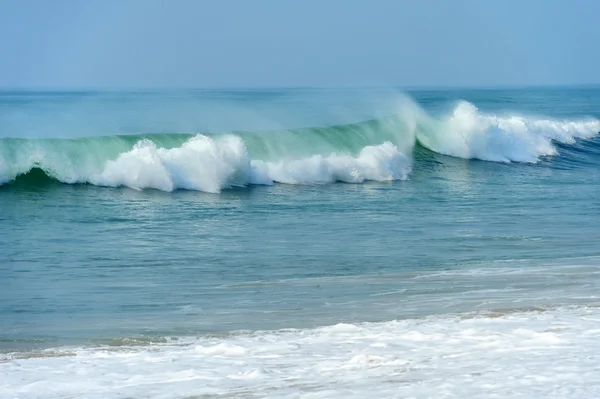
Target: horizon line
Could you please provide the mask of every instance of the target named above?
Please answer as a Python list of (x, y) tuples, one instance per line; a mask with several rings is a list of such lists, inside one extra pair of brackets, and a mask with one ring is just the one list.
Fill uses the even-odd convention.
[(254, 90), (258, 91), (281, 90), (388, 90), (411, 91), (443, 91), (466, 90), (508, 90), (531, 89), (588, 88), (600, 88), (600, 82), (593, 83), (564, 83), (548, 84), (544, 83), (516, 84), (460, 85), (390, 85), (386, 86), (378, 85), (321, 86), (315, 85), (296, 86), (292, 85), (286, 86), (282, 85), (228, 86), (109, 86), (28, 86), (0, 87), (0, 92), (118, 92), (133, 92), (138, 91), (142, 92), (163, 91), (237, 91)]

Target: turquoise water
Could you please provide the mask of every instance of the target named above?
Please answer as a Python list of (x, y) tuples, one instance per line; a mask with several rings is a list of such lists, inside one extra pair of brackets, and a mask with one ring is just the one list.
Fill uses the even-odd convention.
[(302, 395), (362, 397), (379, 389), (380, 396), (475, 396), (494, 391), (500, 397), (593, 397), (598, 388), (599, 333), (600, 187), (600, 89), (595, 88), (398, 92), (387, 90), (287, 90), (106, 93), (1, 93), (0, 102), (0, 368), (7, 379), (0, 383), (0, 396), (23, 397), (185, 397), (207, 395), (298, 397)]

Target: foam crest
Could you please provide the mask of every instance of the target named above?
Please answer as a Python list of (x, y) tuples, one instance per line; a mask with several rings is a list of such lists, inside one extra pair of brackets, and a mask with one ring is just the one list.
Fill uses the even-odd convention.
[(125, 186), (136, 189), (152, 188), (167, 191), (178, 189), (196, 190), (215, 193), (224, 188), (235, 186), (244, 186), (249, 182), (250, 162), (244, 143), (239, 137), (228, 135), (215, 139), (202, 135), (197, 135), (186, 142), (180, 147), (170, 149), (160, 148), (150, 140), (143, 140), (136, 144), (132, 150), (119, 155), (117, 159), (109, 161), (100, 175), (89, 179), (93, 184), (107, 186)]
[(386, 181), (405, 179), (410, 171), (410, 162), (393, 144), (387, 142), (377, 146), (368, 146), (361, 150), (358, 156), (332, 154), (327, 156), (315, 155), (304, 159), (287, 161), (271, 162), (253, 161), (254, 177), (253, 183), (268, 181), (291, 184), (318, 184), (329, 183), (338, 181), (350, 183), (361, 183), (367, 180)]
[(105, 186), (124, 186), (136, 189), (152, 188), (167, 191), (178, 189), (196, 190), (213, 193), (219, 192), (223, 189), (251, 185), (270, 185), (276, 182), (290, 184), (321, 184), (339, 181), (351, 183), (361, 183), (367, 180), (376, 180), (380, 181), (405, 179), (410, 171), (410, 162), (395, 146), (388, 142), (377, 146), (367, 146), (356, 156), (340, 154), (316, 155), (301, 159), (283, 160), (272, 162), (257, 160), (251, 160), (243, 140), (239, 136), (228, 135), (215, 138), (198, 134), (180, 147), (170, 149), (160, 148), (154, 143), (148, 140), (143, 140), (136, 144), (132, 150), (119, 155), (117, 159), (108, 161), (103, 171), (99, 175), (90, 177), (90, 183)]
[(447, 119), (440, 121), (434, 121), (430, 120), (426, 122), (427, 128), (418, 135), (418, 140), (426, 147), (439, 153), (469, 159), (477, 159), (500, 162), (522, 162), (533, 163), (538, 161), (541, 156), (557, 155), (557, 151), (552, 141), (571, 144), (578, 138), (590, 138), (598, 134), (600, 130), (600, 121), (596, 119), (564, 120), (558, 120), (512, 115), (502, 116), (480, 112), (474, 104), (463, 101), (456, 106), (451, 115)]

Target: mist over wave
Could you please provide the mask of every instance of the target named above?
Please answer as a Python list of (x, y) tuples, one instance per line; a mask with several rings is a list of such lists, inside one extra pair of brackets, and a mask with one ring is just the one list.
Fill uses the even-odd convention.
[(502, 115), (480, 112), (475, 105), (461, 100), (447, 116), (437, 117), (429, 115), (414, 101), (404, 98), (399, 101), (393, 115), (352, 124), (272, 131), (213, 134), (158, 134), (94, 137), (71, 139), (0, 139), (0, 184), (8, 183), (39, 169), (48, 177), (68, 184), (83, 183), (113, 187), (124, 186), (136, 189), (152, 188), (167, 191), (179, 189), (196, 190), (215, 193), (227, 188), (278, 183), (295, 184), (321, 184), (339, 181), (353, 183), (406, 179), (412, 169), (417, 169), (412, 160), (413, 148), (418, 144), (434, 152), (455, 157), (500, 162), (520, 162), (535, 163), (543, 156), (557, 155), (556, 142), (571, 144), (576, 140), (594, 137), (600, 130), (600, 121), (596, 119), (557, 119), (511, 114)]

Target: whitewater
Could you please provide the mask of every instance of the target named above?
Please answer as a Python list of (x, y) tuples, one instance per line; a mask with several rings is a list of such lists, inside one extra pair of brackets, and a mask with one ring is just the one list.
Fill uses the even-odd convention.
[(378, 397), (513, 397), (526, 391), (529, 398), (595, 397), (600, 392), (598, 341), (600, 334), (598, 309), (558, 309), (553, 311), (490, 315), (464, 315), (460, 317), (430, 318), (419, 320), (404, 320), (373, 324), (340, 324), (309, 330), (242, 332), (229, 337), (209, 337), (181, 339), (144, 345), (140, 343), (126, 343), (118, 349), (104, 348), (67, 348), (11, 357), (0, 364), (4, 381), (0, 388), (2, 397), (63, 397), (82, 396), (91, 398), (134, 397), (201, 397), (220, 396), (246, 398), (252, 397), (313, 398), (345, 397), (358, 398), (372, 395)]

